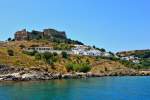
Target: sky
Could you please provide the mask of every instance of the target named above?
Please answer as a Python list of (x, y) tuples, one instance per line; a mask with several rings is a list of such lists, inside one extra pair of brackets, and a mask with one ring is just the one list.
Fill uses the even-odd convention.
[(65, 31), (68, 37), (75, 40), (78, 40), (88, 45), (94, 45), (100, 48), (104, 48), (109, 51), (115, 51), (113, 52), (128, 50), (146, 49), (150, 48), (150, 5), (149, 7), (150, 1), (148, 0), (0, 0), (0, 40), (5, 40), (9, 37), (14, 37), (14, 33), (17, 31), (25, 28), (30, 31), (33, 30), (37, 30), (41, 31), (46, 28), (52, 28), (56, 29), (60, 31)]

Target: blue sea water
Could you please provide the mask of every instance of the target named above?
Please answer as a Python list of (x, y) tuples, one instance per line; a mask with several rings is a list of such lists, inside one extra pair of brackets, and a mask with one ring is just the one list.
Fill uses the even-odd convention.
[(130, 77), (104, 77), (96, 78), (80, 79), (60, 80), (40, 81), (20, 82), (0, 82), (0, 100), (150, 100), (150, 77), (146, 76), (141, 77), (139, 76), (132, 76), (134, 77), (128, 76)]

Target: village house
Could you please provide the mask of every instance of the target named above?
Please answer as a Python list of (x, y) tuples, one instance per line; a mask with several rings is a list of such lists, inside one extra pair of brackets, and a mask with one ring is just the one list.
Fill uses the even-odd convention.
[(106, 52), (102, 52), (99, 50), (97, 50), (91, 47), (83, 45), (75, 45), (74, 48), (73, 48), (70, 50), (54, 50), (53, 48), (49, 47), (32, 47), (26, 48), (23, 50), (30, 52), (36, 51), (40, 53), (49, 52), (54, 53), (54, 52), (58, 54), (62, 54), (60, 53), (65, 52), (68, 54), (74, 55), (89, 56), (102, 56), (109, 57), (112, 55), (110, 53)]
[(102, 55), (104, 57), (111, 57), (112, 55), (108, 52), (103, 52)]
[(129, 57), (122, 57), (119, 59), (124, 60), (125, 60), (129, 61)]
[(72, 50), (73, 54), (78, 55), (92, 56), (101, 56), (102, 54), (102, 52), (91, 47), (83, 45), (75, 45), (74, 44), (75, 48), (72, 48)]
[(133, 63), (139, 64), (141, 62), (138, 60), (132, 60)]
[(74, 49), (73, 47), (71, 51), (74, 53), (72, 54), (79, 55), (87, 55), (86, 49), (89, 47), (82, 45), (74, 45)]
[(132, 56), (127, 56), (119, 58), (122, 60), (131, 61), (134, 63), (140, 63), (139, 59), (140, 60), (138, 57)]
[(94, 50), (96, 49), (87, 51), (87, 55), (92, 56), (102, 56), (102, 52), (98, 50)]

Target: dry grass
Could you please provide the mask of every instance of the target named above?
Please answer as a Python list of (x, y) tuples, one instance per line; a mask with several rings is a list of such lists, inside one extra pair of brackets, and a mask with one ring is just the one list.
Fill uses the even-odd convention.
[[(2, 47), (0, 44), (0, 63), (9, 65), (11, 66), (20, 67), (37, 68), (48, 68), (49, 71), (55, 71), (64, 73), (67, 72), (65, 67), (67, 63), (72, 62), (85, 62), (89, 61), (89, 62), (92, 66), (92, 72), (105, 72), (107, 70), (114, 70), (120, 68), (124, 68), (124, 66), (118, 62), (117, 61), (113, 61), (101, 59), (96, 59), (95, 57), (83, 56), (70, 56), (69, 59), (64, 59), (60, 57), (58, 58), (57, 62), (55, 62), (53, 66), (48, 65), (43, 61), (41, 61), (35, 60), (35, 58), (22, 53), (22, 48), (21, 50), (20, 45), (25, 45), (27, 47), (31, 47), (29, 46), (34, 45), (45, 46), (52, 47), (53, 44), (49, 42), (45, 41), (37, 41), (33, 40), (35, 41), (15, 41), (7, 43), (5, 43)], [(8, 49), (10, 49), (14, 51), (14, 56), (9, 56), (7, 52)]]
[(125, 68), (124, 65), (123, 65), (119, 62), (116, 61), (106, 60), (103, 59), (103, 60), (93, 63), (92, 69), (91, 72), (102, 73), (111, 71), (120, 69), (124, 69)]

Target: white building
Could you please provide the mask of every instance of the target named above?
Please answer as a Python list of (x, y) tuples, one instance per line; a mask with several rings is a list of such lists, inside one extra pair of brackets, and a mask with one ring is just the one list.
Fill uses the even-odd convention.
[(107, 57), (111, 57), (112, 55), (108, 52), (104, 52), (103, 51), (102, 56)]
[(53, 50), (52, 48), (48, 47), (29, 47), (31, 48), (26, 48), (25, 51), (31, 52), (36, 51), (40, 53), (50, 52), (53, 53), (61, 54), (63, 52), (67, 52), (68, 54), (72, 54), (72, 52), (71, 51), (67, 51), (63, 50), (65, 51), (61, 50)]
[(89, 48), (90, 47), (83, 45), (74, 45), (75, 48), (72, 49), (80, 50), (78, 49), (85, 50)]
[(87, 49), (87, 47), (83, 45), (74, 45), (75, 47), (70, 50), (74, 53), (72, 54), (79, 55), (87, 55), (87, 54), (85, 50)]
[(40, 53), (49, 52), (53, 49), (49, 47), (29, 47), (31, 48), (26, 48), (25, 51), (31, 52), (36, 51)]
[(79, 45), (73, 45), (76, 47), (71, 50), (73, 53), (73, 54), (77, 55), (81, 55), (94, 56), (101, 56), (102, 54), (102, 52), (93, 48), (87, 47), (89, 46)]
[(134, 60), (131, 62), (138, 64), (141, 62), (138, 60)]
[(128, 57), (121, 57), (121, 60), (125, 60), (129, 61), (131, 59)]
[(96, 49), (87, 51), (87, 55), (92, 56), (102, 56), (102, 52), (98, 50), (94, 50)]
[(121, 57), (121, 60), (132, 61), (134, 63), (138, 63), (136, 64), (140, 63), (140, 59), (138, 57), (132, 56), (127, 56), (125, 57)]

